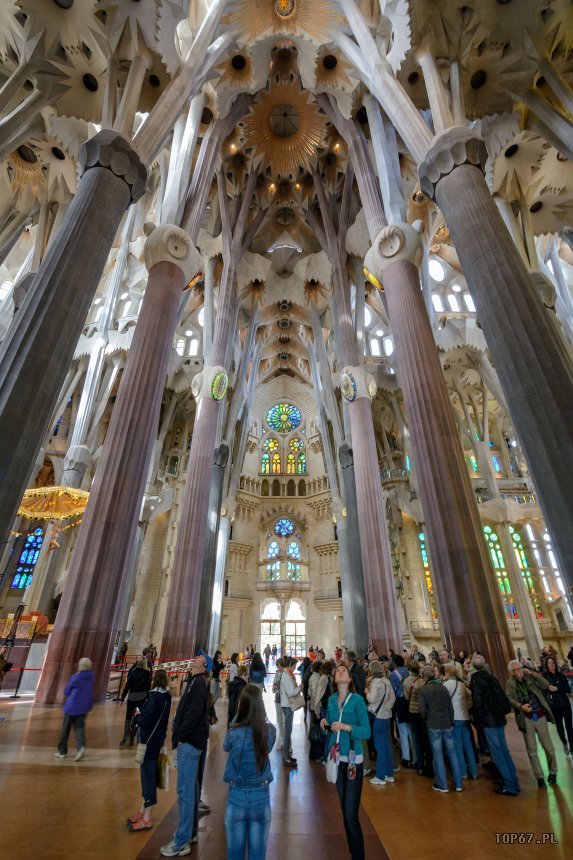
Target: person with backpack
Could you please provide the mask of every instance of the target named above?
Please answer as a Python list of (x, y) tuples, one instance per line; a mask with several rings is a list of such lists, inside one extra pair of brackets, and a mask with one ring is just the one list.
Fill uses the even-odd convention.
[(266, 669), (260, 653), (256, 652), (253, 657), (250, 665), (249, 676), (249, 683), (257, 685), (262, 692), (264, 692), (265, 688), (264, 684), (266, 675)]
[(557, 687), (538, 674), (523, 667), (519, 661), (513, 659), (508, 665), (511, 676), (507, 681), (505, 691), (508, 699), (515, 712), (517, 727), (523, 734), (530, 763), (540, 789), (546, 788), (544, 773), (537, 754), (537, 737), (545, 752), (549, 768), (548, 782), (555, 786), (557, 773), (557, 761), (554, 746), (549, 733), (549, 722), (555, 722), (551, 708), (545, 695), (548, 692), (552, 693), (557, 691)]
[(471, 677), (470, 690), (472, 695), (474, 723), (478, 728), (482, 728), (489, 746), (491, 757), (501, 776), (502, 785), (495, 789), (496, 793), (505, 796), (516, 796), (521, 790), (515, 766), (507, 745), (505, 736), (506, 716), (511, 710), (511, 705), (499, 682), (486, 668), (486, 662), (484, 656), (476, 654), (472, 660), (473, 673)]

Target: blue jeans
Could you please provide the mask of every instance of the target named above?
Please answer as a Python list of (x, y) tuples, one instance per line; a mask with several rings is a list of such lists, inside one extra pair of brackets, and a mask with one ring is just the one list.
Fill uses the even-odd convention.
[(188, 743), (179, 743), (177, 747), (178, 768), (177, 773), (177, 786), (179, 813), (179, 824), (174, 836), (175, 843), (180, 848), (189, 843), (192, 836), (197, 807), (199, 799), (199, 785), (198, 776), (199, 766), (202, 750), (196, 748)]
[(463, 720), (454, 720), (454, 739), (459, 762), (463, 776), (467, 777), (468, 773), (474, 780), (477, 776), (477, 765), (471, 741), (471, 735), (470, 722)]
[(413, 726), (411, 722), (400, 722), (397, 718), (396, 720), (399, 734), (401, 749), (401, 757), (406, 761), (412, 761), (415, 747), (414, 740)]
[(433, 759), (434, 771), (437, 785), (443, 789), (447, 789), (448, 785), (443, 752), (444, 748), (450, 763), (455, 788), (461, 787), (461, 772), (460, 765), (456, 752), (454, 738), (454, 728), (449, 729), (428, 729), (429, 737), (433, 755)]
[(506, 742), (504, 726), (499, 727), (485, 727), (484, 732), (489, 746), (491, 757), (499, 772), (502, 778), (504, 790), (515, 792), (520, 789), (517, 773)]
[(377, 755), (376, 764), (376, 777), (384, 780), (386, 776), (393, 777), (393, 763), (392, 748), (390, 736), (390, 719), (383, 719), (375, 718), (373, 722), (373, 739)]
[(158, 759), (149, 759), (146, 757), (140, 767), (140, 771), (142, 791), (142, 795), (144, 802), (144, 809), (157, 804), (157, 771)]
[[(233, 787), (229, 792), (225, 815), (225, 824), (227, 844), (227, 860), (244, 860), (246, 851), (249, 860), (265, 860), (267, 844), (271, 821), (271, 811), (268, 788), (255, 791), (243, 791)], [(255, 796), (261, 797), (256, 801)]]
[(353, 781), (347, 778), (348, 763), (341, 762), (338, 767), (338, 773), (336, 786), (342, 811), (347, 841), (352, 860), (365, 860), (364, 840), (359, 818), (359, 811), (363, 779), (363, 763), (356, 764), (356, 777)]

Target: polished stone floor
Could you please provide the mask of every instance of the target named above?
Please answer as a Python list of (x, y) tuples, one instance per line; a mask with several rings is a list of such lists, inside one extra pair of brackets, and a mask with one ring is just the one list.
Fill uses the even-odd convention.
[[(140, 806), (139, 770), (133, 759), (133, 750), (118, 750), (124, 706), (112, 701), (95, 707), (87, 721), (87, 753), (81, 763), (75, 763), (72, 755), (60, 763), (53, 758), (61, 721), (61, 707), (34, 706), (30, 698), (12, 699), (2, 693), (0, 703), (0, 789), (1, 805), (0, 858), (43, 858), (47, 860), (106, 857), (112, 860), (159, 858), (159, 846), (170, 840), (178, 819), (174, 779), (168, 792), (160, 792), (153, 831), (129, 834), (124, 820)], [(516, 799), (495, 796), (491, 779), (481, 768), (479, 781), (464, 782), (464, 793), (441, 795), (431, 790), (431, 782), (410, 771), (397, 773), (395, 784), (377, 788), (365, 784), (361, 814), (368, 860), (408, 860), (415, 857), (425, 860), (560, 860), (573, 857), (573, 764), (563, 753), (554, 731), (559, 761), (558, 786), (539, 791), (530, 770), (522, 739), (510, 718), (509, 742), (524, 790)], [(267, 860), (340, 860), (348, 855), (335, 788), (326, 782), (322, 765), (309, 763), (302, 713), (295, 714), (294, 751), (300, 765), (297, 771), (283, 769), (279, 752), (273, 751), (272, 821)], [(203, 860), (223, 860), (226, 856), (224, 825), (225, 786), (222, 781), (225, 757), (223, 749), (226, 702), (217, 703), (221, 719), (212, 731), (203, 792), (213, 811), (200, 821), (199, 841), (190, 855)], [(531, 844), (503, 844), (501, 834), (521, 833)], [(543, 834), (552, 834), (557, 843), (542, 844)], [(271, 696), (266, 694), (268, 714), (275, 714)]]

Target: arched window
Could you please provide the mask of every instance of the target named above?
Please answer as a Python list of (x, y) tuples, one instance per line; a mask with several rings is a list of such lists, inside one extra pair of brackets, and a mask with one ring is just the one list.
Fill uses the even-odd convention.
[(287, 474), (292, 475), (296, 474), (296, 463), (295, 456), (292, 452), (287, 455), (287, 466), (286, 470)]
[(301, 564), (300, 566), (301, 553), (300, 548), (297, 542), (293, 540), (288, 544), (287, 552), (289, 559), (287, 563), (287, 576), (289, 580), (301, 580)]
[(175, 345), (175, 349), (176, 351), (179, 356), (183, 356), (184, 355), (185, 347), (185, 339), (183, 338), (178, 338), (176, 341)]
[(301, 453), (298, 455), (297, 468), (297, 474), (306, 474), (306, 457), (305, 453)]
[(296, 494), (296, 490), (295, 483), (291, 478), (288, 482), (287, 487), (287, 496), (295, 496)]
[(11, 584), (11, 588), (18, 589), (25, 589), (30, 585), (32, 578), (34, 568), (37, 562), (44, 537), (44, 532), (42, 528), (38, 527), (26, 537), (23, 549), (20, 555), (17, 568)]
[(266, 579), (269, 581), (278, 580), (280, 577), (280, 561), (278, 558), (280, 552), (280, 548), (277, 541), (272, 541), (267, 548), (267, 559), (276, 559), (266, 564)]
[(270, 454), (267, 452), (263, 452), (261, 459), (261, 474), (270, 474)]
[(275, 452), (272, 456), (272, 474), (277, 475), (281, 473), (281, 458), (279, 453)]
[(189, 355), (191, 356), (195, 356), (198, 354), (199, 342), (197, 338), (192, 338), (189, 345)]
[(516, 610), (509, 580), (506, 569), (506, 565), (499, 538), (496, 532), (489, 526), (484, 526), (483, 530), (486, 539), (486, 543), (490, 554), (500, 590), (502, 594), (503, 601), (508, 619), (513, 620), (519, 618)]

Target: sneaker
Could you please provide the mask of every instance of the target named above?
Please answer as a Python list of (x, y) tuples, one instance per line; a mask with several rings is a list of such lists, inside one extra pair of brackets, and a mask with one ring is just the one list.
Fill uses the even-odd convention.
[(80, 761), (83, 757), (85, 753), (85, 748), (83, 745), (77, 752), (77, 753), (74, 760), (77, 761), (75, 762)]
[(395, 782), (395, 778), (394, 777), (386, 776), (385, 779), (386, 782), (393, 783)]
[(463, 790), (464, 789), (460, 786), (458, 787), (456, 787), (455, 790), (457, 792), (462, 792)]
[(499, 795), (504, 796), (516, 796), (516, 792), (510, 790), (503, 787), (499, 787), (495, 789), (494, 788), (494, 792)]
[(211, 811), (211, 807), (207, 805), (202, 799), (199, 803), (198, 810), (200, 812), (206, 813), (210, 813)]
[(363, 777), (365, 777), (369, 775), (372, 771), (372, 768), (365, 768), (363, 771)]
[(375, 776), (370, 781), (370, 785), (374, 785), (381, 786), (386, 784), (386, 780), (382, 778), (382, 780)]
[(402, 758), (401, 760), (401, 764), (402, 768), (407, 769), (411, 769), (412, 765), (410, 761)]
[(545, 789), (546, 787), (545, 779), (542, 777), (537, 779), (537, 783), (539, 788), (541, 789)]
[(185, 845), (178, 847), (173, 839), (171, 842), (165, 845), (160, 848), (160, 855), (169, 857), (176, 856), (185, 856), (191, 854), (191, 847), (190, 843), (186, 843)]
[(197, 834), (193, 836), (192, 837), (190, 840), (190, 844), (196, 844), (198, 841), (198, 836)]
[(62, 753), (58, 751), (57, 750), (54, 754), (54, 758), (59, 759), (64, 759), (67, 757), (67, 753)]
[(557, 780), (556, 779), (556, 773), (549, 773), (548, 779), (548, 783), (552, 785), (556, 785)]
[(401, 771), (401, 767), (399, 766), (393, 768), (393, 772), (396, 773)]
[(136, 821), (128, 825), (128, 829), (132, 832), (136, 832), (141, 831), (148, 830), (152, 829), (153, 825), (150, 820), (145, 820), (142, 816)]
[(447, 788), (441, 788), (438, 784), (434, 783), (432, 786), (432, 789), (438, 792), (443, 793), (449, 793), (449, 789)]

